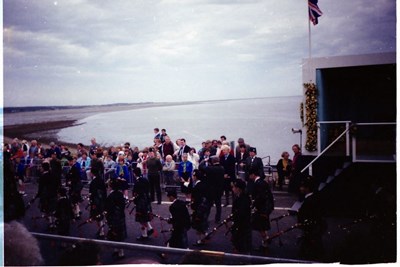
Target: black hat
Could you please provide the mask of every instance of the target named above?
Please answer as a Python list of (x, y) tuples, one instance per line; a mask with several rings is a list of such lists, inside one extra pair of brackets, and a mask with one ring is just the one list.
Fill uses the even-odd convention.
[(257, 153), (257, 151), (255, 147), (250, 147), (249, 150), (249, 152), (252, 152)]
[(172, 188), (167, 190), (167, 195), (168, 197), (171, 196), (175, 198), (177, 198), (177, 193), (175, 189)]
[(245, 190), (246, 186), (246, 184), (243, 180), (239, 179), (236, 179), (233, 183), (234, 186), (243, 190)]
[(69, 155), (67, 155), (66, 158), (68, 161), (72, 161), (73, 159), (73, 157)]

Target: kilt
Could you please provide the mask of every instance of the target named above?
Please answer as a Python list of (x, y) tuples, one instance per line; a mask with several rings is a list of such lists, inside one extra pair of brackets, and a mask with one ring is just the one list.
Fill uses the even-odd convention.
[(148, 197), (145, 195), (141, 195), (143, 196), (140, 196), (135, 199), (136, 209), (135, 217), (135, 221), (141, 223), (145, 223), (150, 221), (153, 219), (153, 215), (151, 213), (152, 211), (151, 204)]
[(51, 213), (55, 211), (56, 210), (57, 198), (56, 196), (48, 196), (44, 197), (41, 197), (39, 203), (40, 211), (44, 213)]
[(270, 230), (271, 226), (270, 224), (269, 215), (265, 213), (261, 213), (256, 211), (251, 215), (251, 225), (253, 230), (260, 231), (265, 231)]
[(127, 236), (127, 231), (126, 227), (125, 218), (124, 218), (119, 221), (120, 222), (115, 222), (112, 224), (109, 223), (109, 229), (107, 233), (107, 239), (111, 241), (123, 241)]

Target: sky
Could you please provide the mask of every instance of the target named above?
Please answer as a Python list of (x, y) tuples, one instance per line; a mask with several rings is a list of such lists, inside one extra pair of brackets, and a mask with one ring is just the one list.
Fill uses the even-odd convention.
[[(118, 103), (191, 101), (302, 95), (302, 59), (307, 58), (309, 49), (308, 9), (306, 0), (228, 0), (52, 0), (3, 0), (3, 40), (4, 106), (96, 105)], [(317, 26), (311, 25), (312, 57), (319, 57), (396, 51), (396, 0), (320, 0), (318, 4), (323, 13)]]

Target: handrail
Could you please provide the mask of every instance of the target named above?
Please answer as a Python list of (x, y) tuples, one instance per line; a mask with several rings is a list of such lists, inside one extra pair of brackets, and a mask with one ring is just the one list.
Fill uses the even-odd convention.
[(343, 132), (330, 144), (315, 158), (305, 167), (301, 170), (301, 174), (302, 173), (307, 169), (310, 168), (310, 171), (309, 169), (309, 174), (312, 175), (312, 169), (310, 167), (311, 167), (314, 162), (316, 161), (328, 150), (337, 142), (351, 129), (349, 128), (351, 127), (347, 126), (344, 132)]
[(268, 156), (263, 157), (260, 159), (264, 159), (268, 158), (268, 164), (266, 165), (270, 165), (271, 158), (269, 154)]
[(374, 122), (372, 123), (356, 123), (356, 125), (359, 125), (363, 126), (368, 125), (395, 125), (398, 123), (394, 122)]
[[(121, 242), (116, 242), (107, 240), (103, 240), (84, 238), (65, 236), (46, 234), (34, 232), (30, 232), (33, 236), (39, 239), (45, 239), (62, 241), (67, 242), (91, 241), (100, 245), (108, 245), (117, 248), (133, 249), (151, 251), (162, 253), (183, 254), (192, 252), (197, 250), (166, 247), (150, 245), (140, 244)], [(230, 259), (246, 260), (253, 263), (257, 262), (262, 263), (316, 263), (316, 262), (301, 260), (282, 258), (265, 257), (252, 255), (240, 254), (227, 253), (219, 251), (198, 250), (200, 253), (227, 258)]]
[[(357, 156), (357, 151), (356, 146), (357, 140), (355, 136), (353, 136), (352, 141), (352, 148), (353, 152), (352, 159), (353, 162), (364, 162), (387, 163), (391, 163), (396, 162), (396, 157), (395, 159), (396, 154), (393, 155), (394, 159), (375, 159), (377, 158), (371, 159), (359, 159)], [(357, 123), (354, 125), (359, 126), (380, 126), (393, 125), (397, 125), (397, 123), (395, 122), (365, 122), (363, 123)]]
[(317, 124), (336, 124), (347, 123), (351, 123), (351, 121), (318, 121)]

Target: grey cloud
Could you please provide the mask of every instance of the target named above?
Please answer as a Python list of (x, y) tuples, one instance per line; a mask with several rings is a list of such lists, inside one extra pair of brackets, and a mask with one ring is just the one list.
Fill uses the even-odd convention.
[[(46, 104), (47, 94), (56, 88), (61, 90), (59, 96), (64, 96), (64, 91), (79, 92), (80, 97), (71, 98), (72, 104), (83, 104), (93, 101), (93, 92), (98, 92), (98, 101), (120, 102), (123, 97), (127, 102), (196, 100), (200, 97), (204, 99), (261, 96), (296, 95), (301, 94), (301, 59), (308, 57), (308, 20), (306, 1), (273, 1), (169, 0), (161, 1), (145, 0), (93, 1), (79, 0), (39, 1), (5, 0), (3, 5), (4, 11), (4, 93), (5, 105), (27, 105), (26, 100), (13, 97), (15, 92), (22, 92), (29, 88), (37, 98), (31, 98), (29, 103)], [(395, 3), (391, 0), (340, 0), (334, 1), (319, 1), (319, 5), (324, 13), (319, 24), (311, 29), (313, 56), (330, 56), (395, 50), (395, 30), (396, 26)], [(54, 96), (52, 103), (59, 101), (60, 97)], [(160, 95), (160, 90), (167, 93)]]

